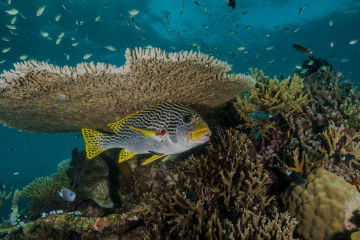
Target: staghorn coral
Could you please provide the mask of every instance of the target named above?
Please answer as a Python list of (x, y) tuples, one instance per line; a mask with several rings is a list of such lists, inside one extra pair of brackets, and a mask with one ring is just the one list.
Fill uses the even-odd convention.
[[(267, 194), (267, 185), (272, 182), (261, 164), (256, 158), (251, 142), (245, 135), (235, 130), (228, 130), (212, 138), (211, 144), (207, 149), (207, 153), (198, 158), (191, 156), (186, 160), (184, 165), (171, 175), (171, 182), (172, 189), (164, 193), (148, 193), (144, 195), (141, 205), (144, 210), (143, 218), (150, 231), (147, 237), (151, 239), (250, 239), (262, 236), (266, 239), (293, 239), (292, 232), (297, 222), (286, 213), (279, 215), (267, 212), (266, 208), (271, 208), (270, 203), (275, 199)], [(244, 220), (246, 220), (247, 226), (240, 226)], [(275, 217), (274, 222), (266, 218)], [(260, 218), (264, 225), (259, 225)], [(247, 213), (249, 218), (243, 217)], [(256, 229), (250, 233), (250, 229)], [(244, 235), (248, 238), (240, 238)]]
[(60, 203), (63, 202), (63, 199), (59, 198), (56, 192), (63, 188), (71, 188), (70, 184), (70, 180), (67, 176), (66, 173), (69, 167), (70, 159), (68, 159), (59, 164), (58, 168), (56, 173), (49, 177), (40, 177), (36, 179), (32, 182), (23, 188), (21, 192), (21, 197), (56, 202)]
[(11, 197), (12, 193), (11, 191), (7, 196), (5, 190), (4, 192), (0, 192), (0, 208), (4, 205), (7, 200)]
[(350, 168), (353, 163), (359, 166), (360, 164), (360, 134), (356, 132), (352, 133), (346, 131), (344, 124), (343, 123), (340, 127), (336, 127), (334, 123), (330, 123), (328, 129), (321, 134), (323, 140), (323, 144), (318, 147), (318, 151), (324, 154), (333, 161), (338, 162), (345, 159), (346, 161), (346, 156), (352, 156), (348, 162)]
[(12, 211), (10, 215), (10, 219), (9, 220), (12, 225), (16, 225), (18, 221), (19, 214), (18, 209), (18, 201), (20, 197), (21, 193), (18, 189), (16, 189), (13, 196), (12, 205), (11, 209)]
[(137, 48), (134, 50), (126, 49), (126, 64), (120, 67), (99, 63), (81, 63), (74, 67), (60, 67), (33, 61), (15, 64), (15, 70), (5, 71), (0, 76), (0, 122), (5, 125), (23, 130), (35, 132), (57, 132), (78, 131), (84, 127), (109, 131), (106, 125), (120, 119), (145, 107), (164, 102), (178, 102), (192, 107), (202, 113), (208, 112), (212, 108), (230, 99), (237, 94), (254, 86), (255, 81), (252, 77), (241, 74), (232, 74), (231, 66), (208, 55), (197, 52), (187, 51), (168, 53), (159, 49), (147, 49)]
[(303, 185), (293, 185), (287, 190), (280, 195), (280, 199), (293, 216), (295, 216), (299, 222), (296, 232), (305, 239), (330, 239), (349, 230), (353, 230), (357, 227), (351, 221), (353, 211), (360, 206), (360, 196), (355, 187), (348, 183), (342, 178), (321, 168), (316, 168), (310, 172), (306, 178), (307, 184)]

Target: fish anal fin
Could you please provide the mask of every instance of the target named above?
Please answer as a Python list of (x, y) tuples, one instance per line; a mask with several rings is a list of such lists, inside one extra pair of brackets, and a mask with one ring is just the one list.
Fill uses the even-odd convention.
[(132, 158), (135, 154), (136, 153), (128, 152), (124, 149), (121, 149), (119, 155), (118, 162), (120, 163), (128, 160)]
[(163, 154), (159, 155), (152, 155), (150, 158), (146, 159), (143, 163), (142, 161), (142, 165), (146, 165), (152, 162), (153, 161), (154, 161), (165, 156), (166, 158), (167, 156)]
[(85, 143), (85, 147), (86, 155), (88, 159), (92, 159), (93, 158), (99, 154), (108, 149), (103, 147), (100, 144), (100, 142), (105, 135), (105, 134), (99, 132), (91, 129), (85, 128), (84, 127), (81, 131)]
[(135, 114), (136, 113), (132, 114), (131, 114), (113, 123), (110, 123), (106, 125), (114, 132), (117, 133), (120, 128), (124, 122), (126, 122), (128, 119), (129, 118), (133, 115)]

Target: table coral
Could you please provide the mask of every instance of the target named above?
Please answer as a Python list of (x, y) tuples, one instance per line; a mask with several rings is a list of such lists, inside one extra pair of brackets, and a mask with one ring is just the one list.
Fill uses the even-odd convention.
[(310, 172), (306, 178), (306, 185), (293, 185), (287, 190), (281, 194), (281, 200), (290, 213), (295, 216), (299, 222), (296, 232), (305, 239), (316, 239), (320, 240), (324, 239), (333, 239), (333, 237), (343, 233), (348, 230), (354, 230), (354, 225), (350, 220), (352, 217), (352, 212), (360, 206), (360, 195), (354, 186), (348, 183), (342, 178), (321, 168), (316, 168)]
[(3, 72), (0, 76), (0, 123), (19, 129), (34, 132), (57, 132), (78, 131), (82, 128), (100, 129), (110, 131), (106, 126), (109, 122), (114, 122), (128, 115), (146, 107), (165, 102), (176, 102), (185, 104), (203, 113), (229, 100), (236, 95), (254, 86), (255, 80), (250, 76), (232, 73), (230, 65), (203, 53), (188, 51), (169, 53), (156, 48), (147, 49), (138, 48), (134, 50), (126, 49), (126, 64), (119, 67), (102, 63), (81, 63), (74, 67), (65, 66), (61, 67), (34, 61), (18, 63), (14, 65), (15, 69)]

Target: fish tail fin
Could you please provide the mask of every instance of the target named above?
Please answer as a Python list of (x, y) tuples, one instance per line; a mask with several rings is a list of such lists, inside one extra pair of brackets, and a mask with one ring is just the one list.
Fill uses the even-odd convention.
[(108, 148), (103, 146), (103, 141), (106, 137), (106, 135), (100, 132), (90, 129), (86, 128), (82, 128), (82, 135), (85, 143), (85, 147), (86, 155), (88, 159), (91, 159), (108, 149)]

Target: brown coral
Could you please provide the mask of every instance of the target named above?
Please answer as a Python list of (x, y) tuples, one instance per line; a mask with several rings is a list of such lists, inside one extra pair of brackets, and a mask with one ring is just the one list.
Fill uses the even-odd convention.
[(216, 106), (230, 99), (237, 94), (254, 86), (255, 81), (252, 77), (241, 74), (232, 74), (230, 65), (205, 54), (190, 51), (168, 53), (159, 49), (147, 49), (138, 48), (134, 50), (126, 49), (126, 64), (121, 67), (99, 63), (80, 63), (75, 68), (66, 66), (60, 67), (33, 61), (15, 64), (15, 70), (4, 71), (0, 78), (0, 122), (10, 127), (35, 132), (55, 132), (78, 131), (84, 127), (109, 131), (106, 125), (122, 118), (145, 107), (164, 102), (177, 102), (191, 106), (203, 113)]
[(288, 190), (281, 194), (281, 200), (289, 211), (300, 221), (296, 231), (305, 239), (332, 239), (336, 234), (341, 234), (347, 230), (354, 229), (354, 225), (350, 221), (353, 211), (360, 206), (360, 196), (355, 187), (348, 183), (342, 178), (321, 168), (317, 168), (310, 172), (306, 179), (307, 184), (303, 185), (292, 185)]
[(0, 192), (0, 208), (4, 205), (7, 200), (11, 197), (12, 193), (11, 191), (7, 196), (5, 190), (4, 192)]
[(271, 181), (263, 166), (256, 158), (250, 141), (246, 135), (234, 130), (228, 130), (212, 138), (211, 144), (207, 149), (207, 153), (198, 158), (192, 156), (186, 160), (184, 167), (178, 170), (172, 177), (173, 189), (162, 194), (145, 194), (142, 204), (144, 211), (144, 221), (151, 230), (150, 239), (258, 239), (293, 239), (292, 233), (296, 225), (296, 221), (287, 214), (279, 214), (267, 213), (266, 208), (274, 198), (267, 194), (267, 186)]

